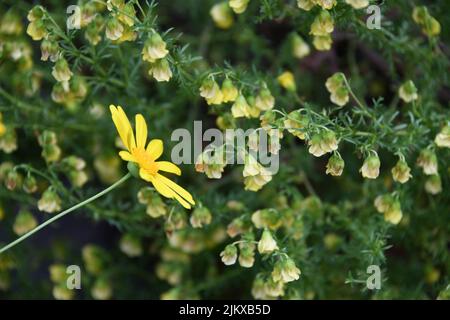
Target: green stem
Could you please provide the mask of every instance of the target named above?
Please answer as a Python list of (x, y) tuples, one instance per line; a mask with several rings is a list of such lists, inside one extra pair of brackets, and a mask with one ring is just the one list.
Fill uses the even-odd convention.
[(69, 208), (55, 216), (49, 219), (35, 228), (20, 237), (19, 238), (0, 249), (0, 254), (15, 246), (35, 233), (55, 221), (61, 218), (67, 214), (73, 211), (86, 205), (107, 193), (111, 191), (131, 177), (131, 173), (128, 173), (119, 180), (109, 187), (89, 198)]

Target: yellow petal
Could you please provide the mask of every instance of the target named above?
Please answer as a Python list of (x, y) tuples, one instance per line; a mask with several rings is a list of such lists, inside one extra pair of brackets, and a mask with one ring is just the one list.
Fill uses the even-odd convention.
[(181, 175), (181, 171), (179, 167), (176, 165), (168, 161), (159, 161), (155, 163), (158, 165), (158, 170), (159, 170), (171, 173), (178, 175)]
[(190, 193), (186, 190), (174, 182), (164, 176), (160, 174), (156, 174), (156, 175), (155, 179), (159, 180), (182, 197), (187, 201), (193, 205), (195, 205), (195, 203)]
[(132, 154), (127, 151), (121, 151), (120, 150), (119, 155), (122, 159), (126, 161), (137, 162), (133, 156)]
[(140, 148), (144, 149), (145, 147), (147, 136), (147, 126), (144, 118), (141, 114), (137, 114), (135, 117), (136, 125), (136, 143), (138, 148)]
[(170, 198), (174, 198), (175, 196), (175, 192), (166, 185), (163, 183), (158, 179), (154, 177), (152, 177), (151, 180), (151, 182), (155, 188), (159, 193), (165, 197)]
[(134, 136), (131, 125), (126, 115), (121, 107), (115, 107), (114, 105), (110, 105), (110, 110), (112, 115), (112, 119), (115, 125), (121, 139), (126, 148), (129, 150), (136, 147), (135, 145)]
[(150, 157), (154, 160), (158, 159), (162, 154), (163, 152), (163, 143), (161, 140), (157, 139), (154, 139), (150, 141), (146, 149), (147, 153), (149, 153)]
[(118, 114), (118, 118), (124, 130), (124, 135), (126, 136), (126, 140), (127, 144), (123, 143), (129, 146), (130, 150), (136, 148), (136, 144), (134, 134), (129, 120), (127, 116), (121, 106), (117, 106)]
[(146, 181), (152, 182), (153, 178), (154, 177), (143, 169), (142, 168), (139, 170), (139, 174), (142, 179)]

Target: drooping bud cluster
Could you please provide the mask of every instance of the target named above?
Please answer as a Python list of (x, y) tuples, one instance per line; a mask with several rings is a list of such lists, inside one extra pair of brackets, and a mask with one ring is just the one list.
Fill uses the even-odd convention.
[(306, 42), (301, 36), (296, 33), (294, 35), (293, 33), (291, 40), (292, 52), (293, 56), (299, 59), (301, 59), (309, 55), (311, 50), (309, 46)]
[(1, 150), (6, 153), (11, 153), (17, 150), (18, 145), (17, 144), (17, 136), (16, 131), (13, 127), (8, 125), (5, 125), (1, 122), (2, 120), (0, 115), (0, 132), (1, 130), (0, 139), (0, 150)]
[(443, 148), (443, 147), (448, 148), (450, 148), (450, 125), (448, 124), (446, 124), (436, 136), (434, 141), (437, 146)]
[(409, 103), (414, 101), (418, 99), (418, 92), (416, 87), (413, 81), (409, 80), (407, 81), (401, 85), (398, 91), (399, 96), (404, 102)]
[(361, 175), (365, 178), (371, 179), (375, 179), (379, 176), (380, 170), (380, 164), (381, 166), (380, 160), (377, 154), (376, 153), (368, 156), (364, 161), (363, 165), (360, 169)]
[(330, 130), (325, 130), (318, 133), (314, 134), (308, 142), (309, 147), (308, 151), (315, 156), (319, 157), (327, 153), (334, 151), (338, 149), (338, 142), (336, 136), (334, 132)]
[(165, 204), (157, 192), (154, 192), (150, 187), (146, 187), (139, 190), (137, 195), (139, 203), (146, 205), (146, 212), (149, 216), (153, 218), (157, 218), (163, 216), (167, 214), (167, 209)]
[(38, 41), (42, 40), (48, 33), (47, 28), (47, 22), (44, 15), (45, 11), (41, 6), (34, 6), (28, 13), (27, 18), (30, 23), (27, 28), (27, 33), (33, 40)]
[(411, 172), (411, 170), (407, 163), (404, 159), (399, 159), (395, 166), (393, 167), (391, 171), (393, 179), (398, 182), (403, 184), (407, 182), (412, 176), (410, 172)]
[(61, 154), (61, 150), (58, 145), (57, 142), (57, 138), (55, 133), (51, 131), (46, 130), (39, 136), (38, 141), (39, 145), (43, 148), (41, 155), (46, 161), (48, 163), (59, 161)]
[(313, 43), (316, 49), (320, 51), (327, 51), (331, 49), (332, 39), (331, 34), (334, 30), (334, 20), (331, 15), (329, 11), (325, 10), (321, 10), (321, 11), (315, 18), (312, 24), (310, 30), (310, 34), (314, 35)]
[(296, 86), (295, 79), (293, 73), (289, 71), (286, 71), (279, 75), (277, 79), (280, 85), (284, 88), (289, 91), (295, 92), (296, 90)]
[(234, 23), (234, 19), (232, 11), (227, 1), (223, 1), (214, 5), (213, 6), (210, 11), (210, 14), (216, 26), (222, 29), (226, 29), (230, 28), (233, 24)]
[(374, 205), (377, 211), (384, 214), (384, 219), (388, 222), (392, 224), (398, 224), (402, 218), (402, 213), (400, 201), (390, 194), (386, 194), (377, 197), (374, 202)]
[(122, 236), (119, 243), (119, 247), (122, 252), (129, 257), (137, 257), (142, 255), (143, 251), (141, 240), (140, 238), (133, 234), (127, 233)]
[(229, 0), (228, 3), (229, 5), (236, 14), (242, 14), (246, 10), (250, 0)]
[(137, 33), (132, 29), (135, 23), (136, 17), (136, 12), (134, 7), (134, 3), (130, 1), (125, 4), (124, 0), (107, 0), (107, 9), (112, 13), (106, 22), (105, 34), (107, 38), (118, 43), (126, 41), (133, 41), (137, 38)]
[(326, 167), (326, 174), (329, 174), (333, 176), (341, 176), (344, 168), (345, 167), (345, 163), (344, 161), (338, 152), (335, 152), (329, 159), (327, 164)]
[(355, 9), (362, 9), (368, 6), (369, 4), (369, 0), (346, 0), (346, 3), (350, 5)]
[(254, 157), (248, 155), (245, 159), (245, 164), (243, 172), (245, 190), (249, 190), (255, 192), (259, 190), (266, 184), (272, 180), (272, 173), (261, 165)]
[(88, 180), (88, 176), (85, 170), (86, 165), (85, 161), (81, 158), (74, 156), (65, 157), (61, 162), (63, 170), (67, 175), (71, 183), (76, 187), (82, 187)]
[(226, 165), (225, 153), (224, 146), (223, 146), (212, 149), (207, 149), (202, 153), (198, 157), (195, 164), (195, 168), (197, 172), (201, 172), (205, 173), (208, 178), (213, 179), (220, 179)]
[(335, 104), (342, 107), (348, 103), (349, 99), (349, 92), (345, 82), (345, 75), (339, 72), (328, 78), (326, 82), (326, 87), (330, 94), (330, 100)]
[(419, 6), (414, 8), (412, 16), (414, 21), (422, 28), (422, 32), (429, 37), (433, 37), (439, 35), (441, 31), (441, 27), (439, 21), (432, 17), (428, 11), (427, 7), (423, 6)]
[(424, 174), (429, 175), (434, 175), (438, 174), (438, 166), (437, 155), (432, 149), (428, 148), (427, 149), (423, 149), (420, 153), (418, 158), (417, 159), (417, 165), (423, 169)]
[(166, 57), (169, 52), (166, 48), (166, 43), (162, 38), (157, 32), (153, 32), (145, 42), (142, 52), (143, 60), (148, 62), (150, 64), (149, 71), (149, 75), (154, 77), (158, 81), (169, 81), (172, 76), (172, 72), (170, 68), (169, 63)]
[(50, 187), (45, 190), (42, 195), (39, 201), (38, 202), (38, 209), (41, 211), (51, 213), (59, 212), (61, 209), (61, 199), (57, 193), (51, 185)]
[(211, 213), (208, 208), (207, 208), (203, 206), (199, 207), (196, 207), (192, 213), (190, 218), (190, 222), (193, 227), (196, 228), (201, 228), (205, 225), (207, 225), (211, 223), (212, 217)]

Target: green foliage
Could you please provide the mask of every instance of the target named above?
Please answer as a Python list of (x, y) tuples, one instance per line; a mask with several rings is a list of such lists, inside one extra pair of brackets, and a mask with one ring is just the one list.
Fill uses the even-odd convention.
[[(450, 262), (449, 245), (450, 166), (449, 57), (449, 1), (383, 1), (381, 8), (381, 29), (368, 29), (366, 9), (356, 9), (342, 0), (328, 11), (332, 20), (318, 26), (321, 37), (310, 35), (311, 26), (323, 10), (319, 0), (309, 12), (298, 8), (297, 1), (251, 0), (242, 14), (233, 13), (232, 1), (221, 9), (219, 18), (209, 10), (220, 1), (175, 0), (171, 1), (109, 1), (109, 10), (103, 1), (81, 1), (81, 29), (66, 30), (68, 1), (42, 1), (34, 8), (26, 1), (3, 1), (0, 6), (0, 180), (5, 187), (0, 188), (0, 240), (6, 244), (34, 226), (29, 213), (40, 223), (64, 209), (81, 202), (118, 181), (127, 171), (127, 166), (118, 156), (117, 134), (107, 108), (110, 104), (123, 106), (129, 117), (141, 113), (148, 122), (150, 139), (162, 139), (166, 145), (162, 159), (170, 160), (171, 134), (177, 128), (193, 129), (194, 120), (201, 120), (204, 128), (251, 128), (284, 133), (280, 145), (280, 170), (254, 190), (242, 170), (261, 169), (239, 165), (210, 168), (221, 179), (209, 179), (209, 172), (192, 164), (181, 165), (183, 175), (175, 180), (191, 192), (197, 204), (193, 210), (184, 210), (176, 201), (162, 197), (143, 179), (129, 179), (126, 183), (72, 215), (86, 218), (68, 218), (41, 232), (36, 243), (31, 239), (0, 255), (0, 298), (111, 298), (181, 298), (386, 299), (445, 299), (448, 295)], [(82, 266), (83, 291), (65, 291), (62, 280), (51, 281), (48, 265), (56, 265), (53, 270), (73, 264)], [(229, 79), (246, 103), (238, 106), (210, 88), (216, 83), (219, 87)], [(380, 291), (366, 288), (367, 266), (380, 265), (382, 275)], [(150, 43), (161, 56), (153, 60), (143, 55), (155, 33), (162, 38)], [(277, 248), (263, 252), (260, 240), (263, 234), (272, 236)], [(274, 282), (273, 270), (291, 280), (301, 271), (298, 280)], [(427, 5), (428, 16), (412, 17), (419, 5)], [(85, 230), (107, 230), (107, 236), (84, 236)], [(330, 51), (319, 47), (322, 37), (332, 37)], [(246, 117), (237, 117), (235, 111), (239, 107)], [(41, 50), (46, 40), (47, 60)], [(207, 89), (216, 94), (207, 99)], [(71, 231), (57, 234), (57, 228)], [(399, 160), (403, 165), (392, 172)], [(274, 243), (266, 239), (265, 248)]]

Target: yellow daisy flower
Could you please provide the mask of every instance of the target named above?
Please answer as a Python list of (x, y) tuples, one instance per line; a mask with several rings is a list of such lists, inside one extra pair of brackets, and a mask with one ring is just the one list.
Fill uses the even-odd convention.
[(163, 142), (158, 139), (152, 139), (146, 147), (147, 133), (147, 126), (144, 118), (141, 114), (137, 114), (135, 118), (136, 128), (136, 138), (133, 132), (131, 125), (123, 109), (119, 106), (110, 105), (110, 110), (112, 115), (112, 119), (116, 127), (120, 137), (127, 151), (120, 151), (119, 155), (123, 160), (134, 163), (139, 167), (139, 175), (143, 180), (151, 182), (157, 191), (165, 197), (177, 200), (185, 208), (190, 209), (195, 203), (190, 193), (180, 186), (166, 177), (160, 174), (159, 171), (169, 172), (177, 175), (181, 175), (181, 170), (174, 164), (168, 161), (155, 161), (160, 157), (163, 152)]

